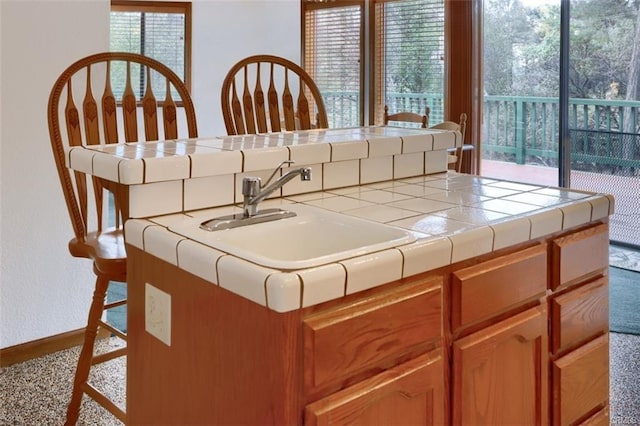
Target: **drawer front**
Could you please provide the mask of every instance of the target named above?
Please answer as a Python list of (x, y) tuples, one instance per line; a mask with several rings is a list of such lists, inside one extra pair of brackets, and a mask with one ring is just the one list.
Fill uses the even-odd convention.
[(585, 230), (556, 239), (552, 244), (552, 251), (553, 259), (551, 288), (554, 289), (587, 278), (603, 271), (608, 267), (609, 259), (609, 233), (607, 224), (602, 224)]
[(580, 420), (597, 410), (608, 407), (609, 385), (609, 343), (608, 334), (600, 337), (557, 360), (553, 364), (552, 380), (553, 396), (553, 420), (555, 425), (568, 425)]
[(607, 331), (609, 326), (608, 277), (601, 277), (595, 281), (552, 299), (550, 308), (552, 323), (552, 331), (551, 346), (554, 353), (566, 350), (590, 338)]
[(452, 327), (454, 331), (461, 327), (466, 326), (502, 313), (536, 297), (544, 295), (547, 288), (547, 253), (544, 245), (539, 245), (511, 254), (507, 255), (463, 269), (453, 273), (452, 282)]
[(440, 348), (401, 364), (363, 381), (334, 393), (307, 406), (305, 412), (305, 426), (328, 425), (441, 425), (445, 424), (444, 381), (444, 364)]
[(436, 340), (439, 344), (442, 329), (441, 318), (442, 278), (436, 277), (428, 280), (399, 287), (395, 291), (382, 294), (345, 306), (323, 312), (316, 313), (305, 319), (303, 324), (305, 385), (307, 389), (345, 378), (351, 375), (375, 366), (382, 361), (404, 353), (414, 346)]

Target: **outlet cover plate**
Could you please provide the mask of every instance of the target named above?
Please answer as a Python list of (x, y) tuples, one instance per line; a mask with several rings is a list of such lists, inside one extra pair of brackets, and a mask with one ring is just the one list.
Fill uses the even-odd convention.
[(159, 289), (148, 283), (145, 284), (145, 330), (149, 333), (154, 336), (167, 345), (171, 347), (171, 295)]

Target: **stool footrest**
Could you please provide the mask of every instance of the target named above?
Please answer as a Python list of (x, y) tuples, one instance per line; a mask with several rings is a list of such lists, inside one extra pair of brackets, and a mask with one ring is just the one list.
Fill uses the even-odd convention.
[(120, 306), (126, 305), (127, 301), (127, 299), (121, 299), (123, 300), (113, 301), (115, 302), (106, 303), (104, 306), (104, 310), (106, 310), (114, 308)]
[(83, 388), (83, 392), (85, 393), (93, 399), (111, 413), (121, 421), (126, 424), (126, 415), (124, 411), (89, 383), (84, 383)]
[(116, 328), (112, 325), (103, 321), (99, 321), (99, 326), (108, 330), (113, 334), (114, 334), (121, 339), (126, 341), (127, 337), (125, 333), (120, 330)]
[(127, 347), (122, 348), (96, 355), (95, 354), (92, 358), (91, 364), (94, 365), (106, 362), (119, 357), (125, 356), (127, 352)]

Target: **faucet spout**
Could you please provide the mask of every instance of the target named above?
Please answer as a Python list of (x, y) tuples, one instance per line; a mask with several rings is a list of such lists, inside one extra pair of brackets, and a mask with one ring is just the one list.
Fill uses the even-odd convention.
[(243, 179), (243, 192), (244, 198), (243, 207), (244, 217), (250, 217), (255, 216), (258, 212), (258, 204), (270, 195), (295, 177), (300, 176), (302, 181), (310, 181), (312, 178), (312, 170), (308, 167), (303, 167), (291, 170), (263, 188), (261, 186), (261, 179), (249, 177)]

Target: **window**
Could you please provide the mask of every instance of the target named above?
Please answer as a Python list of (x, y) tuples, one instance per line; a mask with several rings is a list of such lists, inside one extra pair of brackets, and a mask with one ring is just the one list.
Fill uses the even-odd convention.
[(343, 1), (334, 3), (310, 2), (305, 3), (304, 56), (304, 67), (313, 79), (323, 95), (330, 128), (352, 127), (362, 122), (363, 103), (362, 94), (363, 89), (362, 68), (362, 42), (363, 2)]
[(422, 114), (426, 106), (431, 109), (430, 123), (437, 123), (443, 121), (444, 65), (444, 0), (404, 0), (400, 1), (379, 1), (375, 3), (375, 17), (374, 21), (375, 47), (373, 60), (376, 68), (375, 89), (376, 121), (380, 121), (382, 110), (377, 106), (388, 104), (390, 112), (409, 111)]
[[(111, 7), (110, 32), (110, 50), (137, 53), (156, 59), (169, 67), (185, 82), (186, 86), (190, 89), (190, 54), (191, 2), (160, 2), (112, 0)], [(141, 96), (144, 89), (144, 75), (140, 75), (139, 86)], [(165, 84), (161, 81), (154, 82), (154, 90), (162, 91), (165, 87), (155, 87)], [(114, 93), (119, 94), (123, 91), (125, 87), (113, 87)]]
[[(391, 112), (410, 111), (422, 114), (427, 106), (431, 109), (431, 122), (442, 122), (444, 114), (444, 0), (390, 0), (360, 1), (338, 0), (303, 0), (303, 33), (304, 67), (315, 80), (323, 94), (331, 127), (357, 126), (366, 122), (381, 123), (384, 105), (388, 105)], [(363, 33), (367, 35), (374, 47), (371, 51), (364, 51)]]

